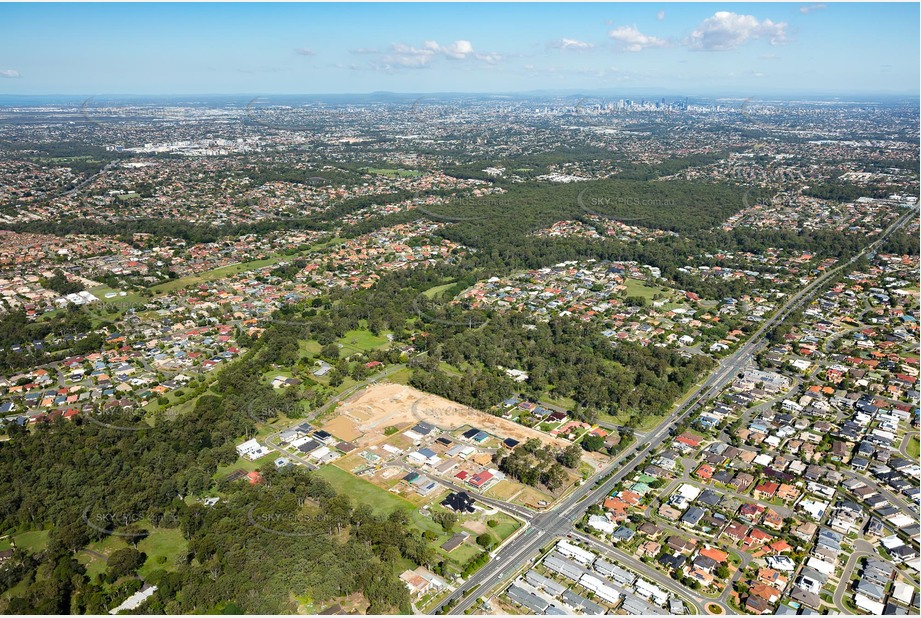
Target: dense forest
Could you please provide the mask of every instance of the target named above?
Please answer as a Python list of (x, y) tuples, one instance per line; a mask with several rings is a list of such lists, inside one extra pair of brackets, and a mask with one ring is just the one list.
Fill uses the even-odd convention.
[[(451, 377), (430, 366), (419, 367), (413, 381), (421, 388), (482, 408), (493, 406), (517, 389), (533, 398), (551, 396), (572, 398), (587, 415), (592, 410), (614, 416), (624, 413), (637, 425), (644, 415), (661, 415), (704, 372), (713, 366), (713, 361), (703, 356), (683, 357), (674, 351), (653, 346), (644, 347), (628, 342), (613, 345), (597, 331), (596, 325), (556, 317), (548, 323), (536, 323), (526, 314), (508, 313), (496, 316), (480, 328), (463, 330), (439, 345), (426, 362), (442, 360), (453, 366), (475, 368), (461, 377)], [(524, 370), (530, 378), (523, 384), (516, 384), (504, 375), (499, 366)]]
[(138, 412), (116, 410), (94, 423), (81, 418), (28, 428), (10, 427), (10, 440), (0, 444), (0, 482), (9, 489), (0, 499), (2, 527), (9, 530), (50, 529), (49, 547), (31, 556), (20, 550), (0, 568), (0, 591), (25, 581), (2, 610), (9, 613), (102, 613), (141, 585), (135, 573), (143, 558), (127, 552), (109, 563), (105, 572), (91, 579), (73, 552), (109, 534), (138, 539), (145, 534), (137, 522), (146, 521), (181, 529), (189, 549), (175, 569), (156, 570), (144, 580), (160, 587), (146, 609), (154, 613), (204, 613), (228, 605), (249, 613), (282, 613), (295, 611), (294, 595), (305, 595), (315, 603), (361, 591), (372, 614), (410, 610), (406, 586), (396, 577), (397, 563), (404, 559), (438, 568), (438, 561), (422, 536), (407, 526), (408, 514), (398, 510), (385, 518), (374, 515), (369, 505), (353, 505), (347, 496), (339, 495), (324, 481), (300, 469), (275, 470), (271, 464), (261, 471), (266, 482), (253, 488), (245, 481), (221, 482), (222, 501), (208, 508), (193, 500), (213, 487), (216, 468), (237, 461), (233, 443), (254, 428), (245, 409), (278, 406), (277, 396), (255, 377), (270, 357), (268, 345), (257, 345), (246, 357), (220, 374), (215, 395), (201, 396), (191, 414), (149, 425)]

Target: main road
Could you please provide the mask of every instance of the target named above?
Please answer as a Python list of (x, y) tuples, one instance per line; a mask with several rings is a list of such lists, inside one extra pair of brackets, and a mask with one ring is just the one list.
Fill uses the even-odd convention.
[(645, 455), (659, 447), (670, 435), (673, 427), (683, 422), (705, 402), (720, 391), (752, 359), (763, 344), (767, 333), (820, 291), (830, 279), (865, 255), (876, 250), (890, 235), (917, 215), (917, 210), (913, 207), (886, 229), (880, 236), (847, 262), (825, 272), (787, 299), (786, 303), (759, 327), (747, 341), (735, 352), (723, 359), (705, 381), (696, 387), (655, 430), (646, 435), (643, 443), (636, 442), (613, 461), (551, 509), (532, 518), (528, 527), (522, 534), (513, 536), (493, 554), (493, 559), (468, 579), (430, 612), (443, 613), (447, 603), (456, 602), (451, 614), (465, 613), (486, 590), (479, 591), (484, 584), (491, 588), (513, 575), (546, 544), (569, 533), (575, 522), (581, 519), (588, 507), (601, 501), (644, 460)]

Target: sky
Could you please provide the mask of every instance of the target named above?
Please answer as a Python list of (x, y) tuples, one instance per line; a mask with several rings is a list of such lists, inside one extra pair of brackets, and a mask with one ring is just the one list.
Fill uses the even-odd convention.
[(777, 94), (919, 94), (919, 3), (658, 3), (532, 4), (0, 4), (0, 94), (314, 94), (387, 92), (460, 92), (493, 93), (573, 90), (701, 96), (747, 96)]

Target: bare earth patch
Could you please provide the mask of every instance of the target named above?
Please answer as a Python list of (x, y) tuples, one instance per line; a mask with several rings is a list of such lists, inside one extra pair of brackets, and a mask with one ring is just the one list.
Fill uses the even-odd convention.
[(470, 520), (463, 523), (462, 527), (478, 535), (482, 534), (488, 531), (487, 526), (481, 522), (473, 520)]
[(347, 417), (340, 416), (324, 424), (321, 428), (331, 434), (345, 441), (351, 441), (358, 438), (362, 435), (356, 428), (355, 422)]
[[(361, 436), (355, 441), (362, 447), (380, 443), (384, 438), (384, 430), (390, 426), (398, 426), (403, 431), (420, 421), (426, 421), (444, 430), (452, 431), (467, 426), (483, 430), (501, 439), (512, 438), (521, 442), (535, 437), (546, 445), (561, 449), (569, 445), (569, 441), (547, 435), (513, 422), (401, 384), (384, 383), (371, 386), (361, 391), (338, 407), (339, 416), (331, 424), (343, 418), (350, 419)], [(608, 460), (604, 455), (585, 452), (583, 456), (596, 470)], [(328, 430), (333, 434), (345, 438), (332, 430)]]

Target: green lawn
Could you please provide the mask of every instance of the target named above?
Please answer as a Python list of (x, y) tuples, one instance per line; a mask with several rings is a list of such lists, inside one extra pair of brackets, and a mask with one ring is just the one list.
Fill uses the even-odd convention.
[(486, 520), (497, 520), (500, 524), (494, 528), (489, 528), (490, 532), (497, 538), (500, 543), (506, 539), (520, 527), (520, 523), (510, 516), (503, 513), (496, 513), (485, 517)]
[(917, 458), (921, 455), (921, 443), (919, 443), (918, 437), (912, 437), (909, 442), (906, 448), (907, 453), (910, 457)]
[(319, 469), (315, 474), (328, 481), (338, 493), (347, 494), (352, 500), (353, 504), (366, 503), (373, 507), (375, 513), (388, 514), (399, 507), (411, 512), (416, 509), (410, 502), (371, 483), (355, 476), (333, 465), (326, 465)]
[(563, 396), (555, 396), (550, 390), (544, 393), (541, 399), (541, 403), (545, 403), (566, 409), (571, 410), (576, 407), (576, 402), (572, 398)]
[(440, 361), (438, 365), (438, 369), (451, 376), (458, 377), (464, 377), (465, 373), (444, 361)]
[(409, 381), (409, 379), (413, 371), (407, 367), (401, 369), (388, 376), (387, 380), (394, 383), (407, 385)]
[[(271, 384), (277, 377), (291, 378), (295, 377), (293, 373), (290, 369), (271, 369), (263, 374), (262, 381), (267, 384)], [(284, 390), (284, 387), (283, 387), (278, 390)]]
[(452, 280), (444, 284), (430, 288), (423, 292), (424, 296), (429, 299), (440, 297), (446, 290), (450, 288), (454, 285), (454, 281)]
[[(138, 543), (137, 549), (147, 555), (147, 560), (137, 572), (143, 578), (147, 577), (152, 571), (161, 570), (171, 571), (176, 569), (176, 558), (186, 551), (188, 544), (179, 528), (154, 528), (146, 521), (141, 523), (144, 528), (150, 530), (149, 536)], [(113, 552), (130, 546), (128, 540), (124, 536), (110, 535), (99, 541), (91, 544), (86, 548), (92, 552), (84, 551), (78, 552), (77, 558), (80, 563), (86, 566), (88, 574), (92, 579), (98, 573), (106, 572), (107, 560), (95, 554), (101, 554), (106, 557), (110, 556)]]
[[(99, 541), (89, 544), (86, 548), (87, 551), (81, 551), (77, 553), (76, 557), (78, 561), (86, 567), (89, 576), (93, 578), (100, 573), (104, 573), (107, 567), (107, 557), (117, 550), (125, 548), (129, 546), (125, 538), (120, 536), (109, 535)], [(95, 554), (103, 554), (101, 557)]]
[(650, 285), (643, 281), (628, 278), (623, 282), (626, 288), (625, 292), (626, 296), (638, 296), (643, 297), (652, 302), (654, 295), (660, 294), (664, 297), (671, 298), (673, 294), (672, 291), (662, 287)]
[(301, 357), (315, 357), (321, 352), (322, 347), (316, 340), (300, 340), (298, 343), (299, 350)]
[(346, 332), (345, 336), (338, 340), (338, 343), (342, 345), (341, 352), (346, 356), (357, 353), (366, 353), (373, 350), (387, 346), (390, 342), (383, 334), (379, 335), (375, 335), (367, 330), (359, 329)]
[(279, 456), (274, 450), (263, 457), (254, 461), (252, 461), (247, 458), (239, 458), (231, 464), (218, 467), (213, 478), (220, 480), (235, 470), (241, 469), (247, 472), (257, 470), (264, 464), (273, 461)]
[(46, 548), (48, 544), (49, 530), (37, 530), (35, 531), (30, 531), (19, 534), (13, 537), (18, 547), (33, 553), (40, 551)]
[(107, 567), (107, 561), (94, 555), (82, 551), (77, 553), (76, 560), (86, 568), (87, 575), (91, 581), (95, 579), (97, 575), (104, 573)]
[(176, 558), (187, 550), (188, 544), (182, 533), (180, 528), (154, 528), (148, 537), (138, 543), (138, 549), (148, 555), (147, 562), (137, 571), (142, 578), (157, 570), (174, 570), (176, 565)]
[[(122, 313), (126, 310), (132, 308), (139, 309), (142, 305), (146, 304), (149, 300), (134, 292), (113, 288), (106, 286), (101, 286), (87, 290), (102, 302), (98, 304), (91, 304), (84, 307), (89, 311), (97, 313), (101, 315), (111, 315)], [(115, 296), (107, 298), (105, 295), (115, 293)], [(124, 296), (119, 295), (123, 292), (125, 292)]]
[(484, 550), (476, 544), (474, 538), (472, 537), (465, 543), (459, 546), (451, 552), (445, 554), (448, 558), (460, 567), (464, 565), (473, 558), (479, 554)]
[[(444, 531), (441, 525), (434, 522), (431, 517), (423, 514), (420, 510), (416, 509), (410, 515), (410, 520), (414, 526), (421, 531), (430, 531), (448, 538), (450, 535)], [(431, 508), (431, 512), (436, 512), (444, 509), (440, 507), (435, 507), (434, 504)]]

